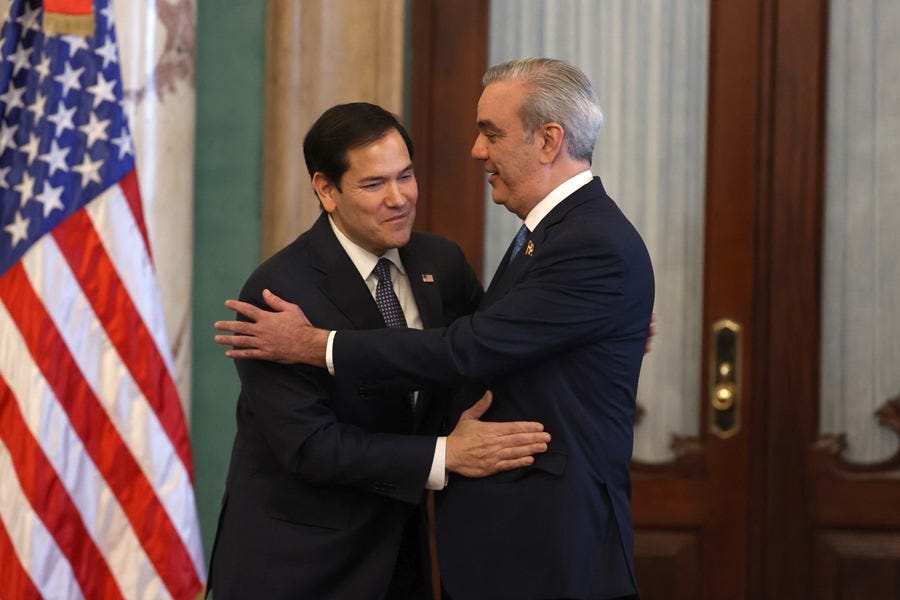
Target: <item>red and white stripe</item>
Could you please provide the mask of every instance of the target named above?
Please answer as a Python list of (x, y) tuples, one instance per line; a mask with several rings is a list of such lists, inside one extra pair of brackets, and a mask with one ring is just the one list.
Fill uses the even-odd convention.
[(0, 597), (193, 598), (202, 587), (204, 576), (203, 556), (193, 492), (190, 447), (183, 411), (176, 390), (157, 287), (142, 221), (136, 181), (132, 174), (77, 212), (29, 249), (23, 259), (0, 278), (0, 529)]

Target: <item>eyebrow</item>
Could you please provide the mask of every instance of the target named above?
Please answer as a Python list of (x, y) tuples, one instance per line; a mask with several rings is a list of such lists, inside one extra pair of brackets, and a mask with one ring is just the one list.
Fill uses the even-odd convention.
[(490, 120), (484, 119), (476, 121), (477, 129), (483, 130), (488, 129), (492, 129), (498, 131), (502, 131), (499, 127)]
[[(380, 182), (392, 176), (388, 174), (389, 175), (375, 175), (361, 178), (357, 182), (357, 184), (365, 184), (369, 183)], [(413, 171), (413, 165), (411, 162), (397, 173), (404, 174)]]

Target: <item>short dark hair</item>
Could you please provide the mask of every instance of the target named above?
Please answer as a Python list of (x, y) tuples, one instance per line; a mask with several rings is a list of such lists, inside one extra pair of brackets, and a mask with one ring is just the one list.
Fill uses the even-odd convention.
[(340, 180), (349, 167), (347, 152), (352, 149), (372, 143), (382, 138), (393, 129), (399, 132), (405, 143), (411, 159), (414, 153), (413, 143), (408, 133), (396, 116), (379, 106), (363, 102), (337, 105), (325, 111), (311, 127), (304, 138), (303, 147), (305, 160), (311, 179), (316, 172), (320, 172), (334, 185), (340, 190)]

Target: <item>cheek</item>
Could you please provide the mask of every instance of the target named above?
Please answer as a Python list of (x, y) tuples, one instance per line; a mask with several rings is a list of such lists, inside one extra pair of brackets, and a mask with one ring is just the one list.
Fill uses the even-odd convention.
[(497, 167), (507, 180), (508, 184), (510, 179), (517, 177), (521, 170), (515, 160), (510, 157), (508, 153), (504, 152), (496, 157), (495, 163)]
[(507, 183), (516, 184), (520, 184), (524, 180), (529, 178), (536, 173), (539, 165), (527, 159), (526, 157), (521, 156), (516, 160), (509, 161), (507, 168), (510, 173), (510, 177)]
[(508, 161), (503, 164), (501, 170), (502, 178), (507, 187), (514, 187), (522, 175), (522, 171), (519, 165), (513, 161)]
[(400, 193), (405, 197), (407, 201), (413, 204), (417, 201), (418, 189), (417, 182), (413, 181), (411, 182), (402, 184), (400, 188)]
[(375, 203), (360, 203), (355, 207), (354, 214), (354, 218), (363, 225), (370, 226), (375, 226), (380, 222), (381, 206)]
[(370, 235), (374, 232), (378, 230), (378, 221), (374, 216), (357, 209), (353, 211), (348, 211), (345, 220), (348, 224), (348, 226), (358, 233)]

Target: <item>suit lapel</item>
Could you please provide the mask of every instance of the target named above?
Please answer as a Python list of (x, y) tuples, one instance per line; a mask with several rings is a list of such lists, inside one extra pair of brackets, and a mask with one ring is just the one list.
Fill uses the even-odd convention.
[(319, 282), (319, 287), (324, 294), (357, 329), (364, 329), (384, 327), (384, 321), (366, 284), (335, 236), (327, 219), (327, 213), (323, 213), (310, 230), (311, 244), (311, 264), (323, 274)]
[[(444, 327), (442, 305), (439, 284), (434, 278), (438, 275), (427, 257), (415, 250), (414, 241), (405, 247), (399, 249), (400, 256), (406, 271), (412, 291), (424, 328)], [(432, 394), (427, 391), (420, 391), (414, 412), (414, 423), (413, 432), (418, 430), (430, 404)], [(411, 244), (414, 248), (410, 249)]]
[(599, 178), (594, 179), (574, 192), (555, 207), (544, 217), (526, 241), (525, 248), (508, 264), (508, 250), (490, 283), (481, 304), (482, 307), (488, 306), (506, 294), (511, 287), (519, 280), (528, 267), (532, 259), (540, 250), (541, 245), (545, 242), (549, 230), (561, 223), (572, 209), (581, 204), (592, 199), (604, 196), (605, 192)]
[(406, 271), (414, 298), (423, 323), (424, 328), (443, 327), (443, 314), (439, 283), (435, 281), (436, 272), (428, 258), (406, 246), (399, 249), (400, 256)]
[(488, 306), (504, 295), (528, 265), (531, 254), (525, 254), (530, 244), (532, 249), (536, 247), (534, 242), (535, 232), (532, 232), (527, 239), (522, 251), (510, 261), (509, 253), (512, 248), (508, 248), (489, 285), (481, 304), (483, 306)]

